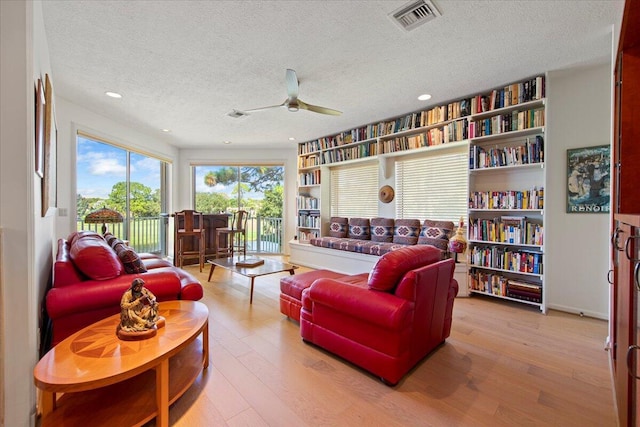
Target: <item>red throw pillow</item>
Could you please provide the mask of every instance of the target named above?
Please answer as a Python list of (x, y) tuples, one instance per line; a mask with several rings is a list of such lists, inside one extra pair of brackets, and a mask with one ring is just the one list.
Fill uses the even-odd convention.
[(98, 239), (104, 239), (101, 235), (94, 231), (88, 230), (82, 230), (80, 231), (75, 231), (70, 234), (66, 239), (69, 244), (70, 248), (74, 244), (76, 240), (82, 237), (90, 237)]
[(102, 239), (97, 239), (92, 236), (87, 236), (83, 237), (79, 237), (75, 240), (70, 249), (70, 258), (78, 269), (89, 278), (96, 280), (104, 280), (111, 279), (120, 275), (123, 270), (123, 265), (119, 258), (109, 245)]
[(387, 253), (379, 258), (369, 275), (368, 285), (370, 289), (389, 292), (394, 289), (399, 281), (408, 271), (440, 261), (442, 252), (433, 246), (421, 245), (419, 246), (407, 246)]

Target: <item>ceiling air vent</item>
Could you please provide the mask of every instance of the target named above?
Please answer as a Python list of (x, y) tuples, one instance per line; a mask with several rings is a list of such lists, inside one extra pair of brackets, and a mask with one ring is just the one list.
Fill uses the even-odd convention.
[(423, 0), (416, 0), (398, 9), (390, 14), (389, 15), (394, 22), (406, 31), (410, 31), (423, 24), (441, 15), (435, 6), (431, 1)]

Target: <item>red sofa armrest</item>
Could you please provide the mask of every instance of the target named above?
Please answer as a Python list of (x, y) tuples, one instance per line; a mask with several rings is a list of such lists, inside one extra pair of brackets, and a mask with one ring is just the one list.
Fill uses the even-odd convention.
[(340, 312), (346, 313), (351, 316), (387, 329), (400, 329), (408, 325), (413, 308), (413, 303), (388, 293), (351, 285), (351, 284), (332, 279), (318, 279), (310, 286), (308, 294), (312, 304), (321, 304)]

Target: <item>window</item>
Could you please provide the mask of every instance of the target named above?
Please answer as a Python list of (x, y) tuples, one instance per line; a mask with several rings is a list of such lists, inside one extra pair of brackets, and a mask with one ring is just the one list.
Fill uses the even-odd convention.
[(355, 167), (331, 168), (331, 216), (350, 217), (367, 217), (369, 218), (378, 216), (378, 163), (373, 163)]
[(408, 159), (396, 162), (395, 170), (396, 188), (396, 217), (453, 221), (456, 225), (461, 217), (466, 217), (468, 202), (468, 147), (463, 147), (450, 151), (439, 150), (426, 157)]
[(77, 193), (76, 199), (77, 229), (101, 230), (101, 225), (84, 223), (84, 218), (88, 213), (104, 207), (110, 208), (122, 214), (124, 223), (107, 224), (110, 231), (118, 237), (129, 241), (130, 245), (140, 252), (150, 252), (166, 254), (166, 222), (163, 216), (166, 211), (166, 182), (169, 164), (163, 160), (129, 150), (117, 145), (83, 133), (77, 133), (76, 179)]
[(248, 211), (247, 230), (248, 251), (252, 252), (273, 253), (282, 253), (283, 220), (284, 166), (260, 165), (192, 165), (193, 193), (195, 209), (206, 214), (232, 213), (238, 210)]

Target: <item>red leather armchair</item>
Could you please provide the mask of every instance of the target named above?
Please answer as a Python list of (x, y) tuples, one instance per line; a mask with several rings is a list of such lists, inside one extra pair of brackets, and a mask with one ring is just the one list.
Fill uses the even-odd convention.
[(386, 384), (394, 385), (425, 356), (446, 340), (450, 333), (454, 298), (458, 291), (458, 283), (453, 279), (454, 265), (453, 259), (441, 260), (441, 252), (434, 247), (423, 245), (405, 247), (383, 255), (376, 264), (368, 277), (360, 275), (361, 281), (324, 278), (316, 280), (302, 295), (302, 307), (300, 321), (302, 338), (331, 352), (380, 377)]

